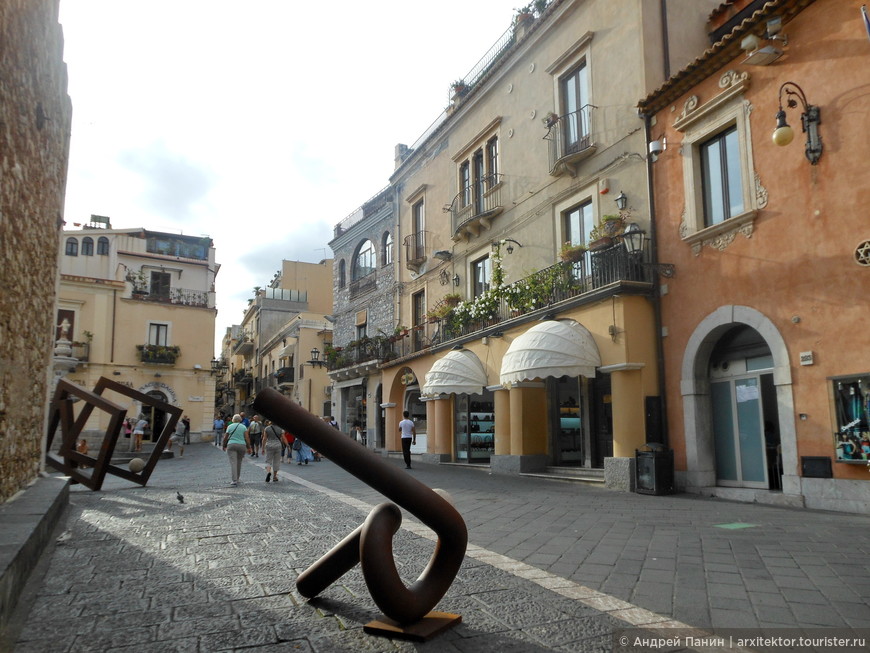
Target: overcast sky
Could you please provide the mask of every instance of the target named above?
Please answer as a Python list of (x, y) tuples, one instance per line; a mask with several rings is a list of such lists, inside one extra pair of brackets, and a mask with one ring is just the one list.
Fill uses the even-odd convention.
[(214, 238), (220, 270), (217, 286), (217, 342), (229, 325), (240, 322), (254, 285), (266, 286), (284, 259), (315, 262), (332, 255), (328, 247), (334, 225), (385, 186), (393, 169), (394, 145), (413, 143), (446, 107), (450, 82), (465, 75), (509, 27), (517, 0), (382, 0), (376, 4), (346, 0), (301, 3), (296, 0), (61, 0), (60, 10), (73, 111), (72, 137), (65, 211), (66, 223), (86, 222), (91, 214), (109, 216), (115, 228), (138, 227)]

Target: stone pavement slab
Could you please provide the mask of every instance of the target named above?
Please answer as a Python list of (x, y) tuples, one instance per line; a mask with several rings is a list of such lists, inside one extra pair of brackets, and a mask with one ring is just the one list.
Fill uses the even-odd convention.
[[(849, 566), (846, 559), (867, 560), (870, 549), (870, 517), (737, 504), (685, 496), (661, 497), (629, 494), (544, 480), (496, 476), (450, 465), (416, 465), (410, 472), (429, 486), (447, 489), (469, 526), (469, 552), (456, 580), (436, 609), (462, 614), (463, 623), (425, 645), (365, 635), (362, 626), (379, 615), (357, 567), (311, 602), (295, 592), (296, 576), (364, 520), (369, 508), (384, 498), (330, 462), (284, 466), (279, 483), (265, 484), (261, 460), (247, 460), (239, 488), (230, 488), (227, 456), (208, 443), (185, 447), (185, 457), (160, 461), (148, 486), (143, 488), (109, 478), (100, 493), (73, 487), (65, 537), (56, 547), (14, 651), (394, 651), (612, 651), (612, 632), (635, 625), (753, 627), (760, 625), (870, 627), (870, 578)], [(433, 534), (407, 514), (393, 545), (401, 576), (412, 583), (431, 557)], [(732, 531), (714, 526), (741, 521), (758, 525)]]

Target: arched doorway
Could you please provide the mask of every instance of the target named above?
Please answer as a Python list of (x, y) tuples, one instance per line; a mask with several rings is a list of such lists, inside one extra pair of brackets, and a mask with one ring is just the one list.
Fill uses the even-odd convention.
[[(714, 359), (719, 361), (720, 371), (722, 361), (739, 353), (742, 345), (746, 345), (747, 358), (754, 359), (752, 343), (762, 341), (769, 354), (768, 368), (757, 369), (743, 369), (750, 377), (757, 376), (762, 428), (765, 421), (773, 421), (779, 434), (779, 457), (783, 494), (800, 496), (800, 479), (797, 475), (797, 453), (791, 371), (785, 340), (772, 321), (756, 309), (738, 305), (725, 305), (711, 313), (698, 324), (686, 343), (681, 366), (681, 387), (686, 468), (682, 475), (685, 490), (734, 497), (733, 489), (723, 486), (723, 492), (717, 492), (717, 440), (714, 436), (714, 417), (712, 383), (729, 380), (736, 400), (737, 375), (730, 362), (725, 373), (733, 376), (718, 378), (712, 374)], [(750, 494), (746, 500), (764, 501), (769, 489), (761, 483), (755, 489), (742, 485)], [(751, 327), (757, 336), (747, 332), (739, 339), (736, 327)], [(757, 392), (753, 389), (741, 389), (741, 398), (751, 397)], [(760, 359), (750, 361), (750, 367), (763, 364)], [(762, 392), (762, 384), (773, 386)], [(717, 411), (714, 416), (719, 419), (721, 413)], [(771, 375), (762, 381), (761, 377), (767, 374)]]
[(709, 368), (712, 426), (715, 455), (716, 484), (720, 486), (780, 490), (782, 470), (779, 426), (773, 377), (773, 360), (769, 346), (756, 330), (746, 325), (739, 325), (731, 328), (720, 337), (711, 354)]

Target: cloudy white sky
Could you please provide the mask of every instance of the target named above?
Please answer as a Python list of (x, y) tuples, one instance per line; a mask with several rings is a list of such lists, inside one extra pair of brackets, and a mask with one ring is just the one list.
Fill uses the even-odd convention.
[(254, 285), (266, 286), (283, 259), (315, 262), (332, 255), (327, 245), (334, 225), (386, 185), (393, 168), (394, 145), (414, 142), (446, 106), (450, 82), (465, 75), (509, 26), (518, 0), (406, 0), (307, 2), (288, 0), (61, 0), (60, 10), (73, 111), (72, 137), (65, 212), (67, 223), (86, 222), (91, 214), (110, 216), (114, 228), (139, 227), (193, 235), (207, 234), (214, 239), (219, 264), (217, 340), (229, 325), (240, 322)]

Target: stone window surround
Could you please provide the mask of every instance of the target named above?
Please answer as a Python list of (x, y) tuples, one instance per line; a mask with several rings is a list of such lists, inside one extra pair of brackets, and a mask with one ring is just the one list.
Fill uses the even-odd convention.
[[(766, 206), (767, 195), (753, 166), (752, 142), (749, 118), (753, 106), (743, 97), (749, 86), (750, 76), (748, 72), (726, 71), (720, 78), (718, 87), (724, 90), (702, 105), (697, 95), (692, 95), (685, 101), (682, 113), (674, 120), (673, 127), (684, 135), (680, 150), (682, 156), (685, 205), (680, 228), (680, 238), (692, 248), (693, 254), (698, 256), (704, 244), (723, 251), (740, 232), (747, 238), (751, 238), (759, 208)], [(705, 227), (703, 223), (703, 206), (701, 156), (701, 144), (732, 126), (736, 126), (741, 160), (741, 186), (745, 211), (713, 226)]]

